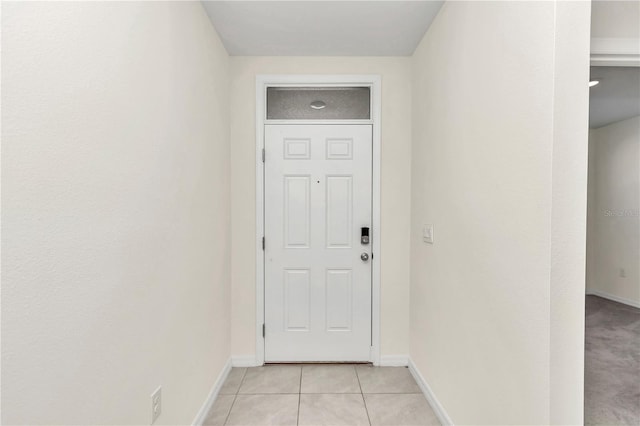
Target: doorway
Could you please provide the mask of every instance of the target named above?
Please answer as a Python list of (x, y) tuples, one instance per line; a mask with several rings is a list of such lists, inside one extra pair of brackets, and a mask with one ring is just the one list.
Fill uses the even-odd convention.
[(257, 226), (262, 239), (258, 252), (257, 303), (258, 335), (256, 357), (258, 363), (319, 362), (379, 362), (379, 238), (379, 77), (280, 77), (258, 77), (257, 140), (258, 155), (257, 180), (259, 196)]
[(640, 391), (640, 360), (637, 355), (640, 349), (640, 207), (640, 66), (592, 66), (590, 76), (589, 165), (587, 231), (585, 346), (585, 393), (584, 420), (587, 425), (621, 424), (640, 424), (640, 407), (637, 402)]

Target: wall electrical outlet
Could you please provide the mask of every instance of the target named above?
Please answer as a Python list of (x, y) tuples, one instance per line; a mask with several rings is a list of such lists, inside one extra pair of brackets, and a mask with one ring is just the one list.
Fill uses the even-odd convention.
[(620, 268), (619, 271), (619, 276), (622, 278), (626, 278), (626, 272), (624, 268)]
[(151, 396), (152, 408), (152, 413), (151, 424), (155, 423), (155, 422), (161, 413), (161, 405), (162, 401), (161, 396), (161, 385), (153, 392)]

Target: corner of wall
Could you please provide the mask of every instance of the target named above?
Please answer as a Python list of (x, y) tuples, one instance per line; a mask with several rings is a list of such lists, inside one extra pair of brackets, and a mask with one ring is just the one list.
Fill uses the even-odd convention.
[(584, 323), (586, 256), (586, 235), (588, 143), (588, 126), (590, 43), (590, 2), (575, 2), (555, 1), (555, 41), (553, 123), (551, 246), (550, 257), (551, 270), (550, 291), (550, 424), (582, 424), (584, 413)]

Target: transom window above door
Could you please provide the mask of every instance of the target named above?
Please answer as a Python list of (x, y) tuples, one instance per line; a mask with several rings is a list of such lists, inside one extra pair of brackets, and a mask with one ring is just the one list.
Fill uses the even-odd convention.
[(371, 98), (370, 87), (267, 87), (266, 120), (371, 120)]

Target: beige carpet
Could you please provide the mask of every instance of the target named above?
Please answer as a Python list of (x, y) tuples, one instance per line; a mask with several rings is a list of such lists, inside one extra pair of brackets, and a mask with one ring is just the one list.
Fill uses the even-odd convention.
[(585, 425), (640, 425), (640, 309), (614, 302), (595, 296), (586, 296), (586, 340), (585, 363)]

